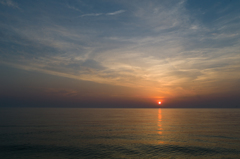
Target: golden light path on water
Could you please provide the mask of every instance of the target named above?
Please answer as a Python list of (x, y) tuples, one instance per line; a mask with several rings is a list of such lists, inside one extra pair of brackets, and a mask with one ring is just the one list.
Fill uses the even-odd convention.
[(158, 134), (162, 135), (160, 134), (162, 134), (162, 129), (163, 131), (162, 126), (162, 113), (160, 107), (158, 110)]
[[(163, 130), (162, 125), (162, 111), (160, 107), (158, 110), (158, 131), (157, 131), (159, 135), (162, 135), (163, 131), (162, 133)], [(163, 141), (159, 141), (158, 144), (163, 144), (164, 142)]]

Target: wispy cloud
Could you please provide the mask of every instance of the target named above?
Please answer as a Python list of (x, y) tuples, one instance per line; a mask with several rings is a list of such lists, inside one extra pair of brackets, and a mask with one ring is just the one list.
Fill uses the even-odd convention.
[(88, 14), (84, 14), (79, 17), (93, 16), (99, 16), (104, 14), (102, 13), (92, 13)]
[(106, 13), (106, 15), (115, 15), (120, 14), (125, 12), (125, 10), (118, 10), (120, 11), (116, 11), (111, 13)]
[[(213, 92), (217, 89), (225, 90), (232, 83), (228, 81), (238, 80), (240, 71), (239, 58), (239, 43), (240, 35), (238, 34), (240, 26), (239, 21), (235, 18), (230, 20), (226, 17), (231, 17), (231, 15), (220, 17), (214, 22), (214, 27), (202, 22), (201, 19), (190, 17), (196, 15), (186, 9), (185, 1), (181, 1), (177, 4), (172, 1), (166, 1), (162, 3), (159, 1), (141, 1), (137, 4), (132, 2), (121, 1), (122, 6), (129, 6), (123, 10), (119, 10), (112, 12), (91, 9), (87, 10), (82, 9), (80, 10), (91, 14), (84, 14), (78, 17), (91, 17), (105, 16), (110, 19), (110, 16), (121, 14), (127, 17), (114, 21), (89, 21), (89, 18), (79, 18), (79, 20), (70, 22), (66, 25), (65, 21), (53, 21), (45, 18), (42, 26), (31, 24), (24, 26), (11, 25), (8, 30), (12, 29), (12, 32), (1, 33), (2, 37), (1, 43), (5, 45), (0, 52), (1, 60), (22, 69), (30, 69), (54, 75), (106, 84), (119, 85), (147, 90), (152, 94), (164, 96), (177, 95), (192, 95)], [(65, 17), (71, 19), (72, 14), (76, 17), (80, 14), (75, 12)], [(216, 84), (223, 81), (228, 84), (222, 85), (220, 89)], [(125, 10), (131, 10), (128, 15), (124, 14)], [(20, 36), (14, 39), (14, 36), (8, 37), (8, 35)], [(7, 1), (0, 1), (5, 6)], [(222, 70), (225, 70), (224, 76)], [(238, 17), (238, 14), (233, 17)]]
[(120, 14), (126, 11), (124, 10), (120, 10), (118, 11), (117, 11), (109, 13), (96, 13), (84, 14), (79, 17), (91, 16), (95, 16), (106, 15), (115, 15)]
[(13, 0), (0, 0), (0, 3), (7, 6), (15, 8), (19, 8), (17, 3), (12, 1)]
[(67, 3), (67, 7), (70, 9), (80, 12), (83, 12), (81, 10), (75, 7), (68, 4)]

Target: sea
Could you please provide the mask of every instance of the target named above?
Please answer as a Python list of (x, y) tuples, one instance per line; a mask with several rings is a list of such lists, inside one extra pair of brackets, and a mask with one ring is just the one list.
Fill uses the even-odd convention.
[(0, 158), (5, 159), (99, 159), (111, 158), (116, 159), (162, 159), (190, 159), (194, 158), (199, 159), (240, 159), (240, 109), (177, 109), (157, 108), (152, 109), (104, 108), (0, 108)]

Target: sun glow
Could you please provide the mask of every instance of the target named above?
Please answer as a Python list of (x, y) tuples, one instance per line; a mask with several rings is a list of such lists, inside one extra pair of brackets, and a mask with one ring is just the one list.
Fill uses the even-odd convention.
[(158, 104), (161, 105), (161, 102), (159, 100)]

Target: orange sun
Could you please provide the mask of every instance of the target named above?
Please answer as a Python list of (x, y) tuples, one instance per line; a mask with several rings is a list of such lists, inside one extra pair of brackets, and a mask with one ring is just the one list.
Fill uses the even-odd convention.
[(160, 105), (161, 103), (159, 100), (158, 104)]

